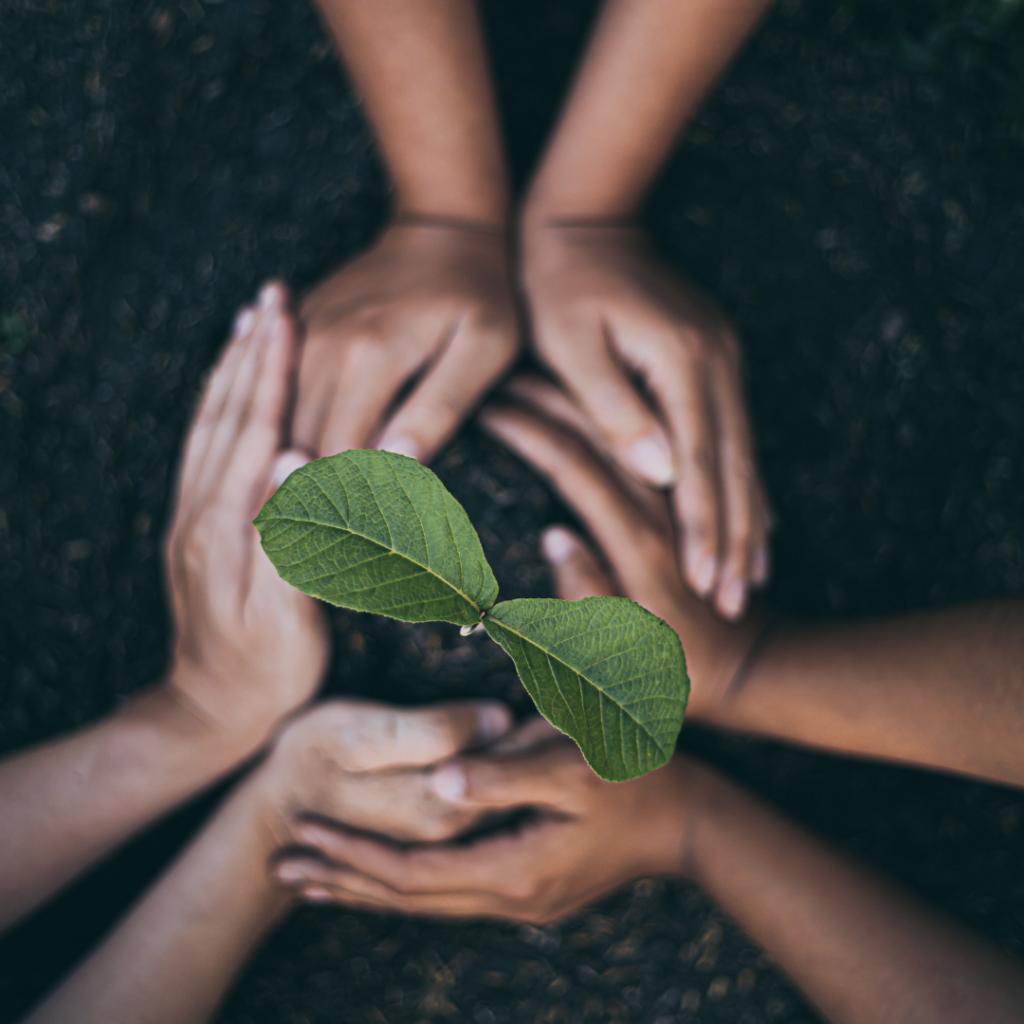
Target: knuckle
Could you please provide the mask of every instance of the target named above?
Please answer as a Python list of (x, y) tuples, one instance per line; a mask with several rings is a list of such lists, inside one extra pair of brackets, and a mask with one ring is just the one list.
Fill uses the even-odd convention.
[(689, 443), (682, 446), (679, 455), (682, 474), (699, 474), (706, 477), (711, 477), (715, 474), (717, 467), (717, 460), (715, 451), (710, 445)]

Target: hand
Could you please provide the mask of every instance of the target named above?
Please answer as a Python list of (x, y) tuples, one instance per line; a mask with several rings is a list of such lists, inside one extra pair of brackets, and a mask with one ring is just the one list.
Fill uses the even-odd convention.
[[(354, 448), (381, 448), (428, 461), (458, 428), (463, 419), (514, 360), (518, 347), (518, 328), (510, 281), (506, 241), (496, 229), (456, 223), (398, 223), (391, 226), (368, 252), (323, 281), (303, 301), (301, 313), (306, 328), (293, 429), (297, 443), (324, 456)], [(396, 409), (391, 409), (398, 395), (419, 375), (419, 382)]]
[(743, 393), (740, 349), (734, 331), (720, 310), (695, 288), (676, 277), (655, 260), (641, 231), (626, 226), (541, 222), (524, 227), (522, 276), (531, 317), (533, 338), (539, 356), (551, 368), (600, 435), (604, 447), (622, 468), (655, 488), (672, 488), (674, 511), (682, 536), (679, 559), (685, 577), (695, 592), (711, 598), (721, 614), (733, 620), (743, 613), (750, 587), (763, 583), (768, 575), (767, 533), (770, 519), (755, 463)]
[(481, 415), (481, 423), (546, 477), (569, 507), (576, 512), (604, 554), (615, 578), (609, 574), (580, 539), (564, 528), (551, 528), (544, 534), (544, 550), (554, 569), (557, 594), (566, 599), (623, 593), (669, 623), (681, 637), (692, 685), (687, 716), (713, 718), (762, 628), (760, 615), (750, 616), (737, 626), (722, 621), (686, 587), (673, 554), (673, 528), (666, 498), (617, 475), (615, 469), (603, 464), (573, 426), (585, 430), (590, 426), (574, 405), (554, 386), (538, 378), (517, 377), (508, 388), (528, 409), (487, 407)]
[(263, 743), (279, 720), (311, 698), (320, 682), (328, 659), (328, 632), (318, 604), (283, 581), (263, 551), (252, 521), (262, 504), (290, 472), (309, 459), (299, 451), (279, 451), (295, 347), (295, 326), (286, 308), (287, 296), (282, 285), (265, 286), (258, 306), (240, 313), (232, 339), (211, 376), (187, 440), (178, 479), (175, 513), (166, 544), (166, 567), (175, 626), (175, 663), (167, 686), (170, 692), (204, 718), (252, 749)]
[(435, 769), (429, 779), (436, 795), (454, 810), (479, 815), (530, 807), (535, 813), (516, 829), (492, 833), (467, 844), (420, 846), (404, 849), (337, 829), (325, 829), (312, 838), (321, 857), (291, 864), (290, 880), (306, 898), (401, 912), (451, 916), (496, 916), (543, 923), (561, 917), (637, 876), (684, 871), (691, 798), (687, 780), (693, 768), (678, 756), (666, 766), (639, 779), (623, 783), (604, 782), (586, 765), (577, 747), (563, 736), (548, 737), (530, 748), (465, 756)]
[[(459, 701), (419, 708), (401, 708), (362, 700), (336, 700), (319, 705), (285, 727), (256, 781), (278, 837), (277, 847), (316, 846), (318, 837), (334, 823), (401, 842), (448, 839), (468, 828), (480, 813), (474, 809), (454, 806), (437, 795), (431, 784), (431, 766), (467, 750), (484, 747), (507, 734), (513, 722), (507, 707), (493, 701)], [(286, 880), (289, 866), (305, 859), (285, 859), (279, 867), (278, 876)]]

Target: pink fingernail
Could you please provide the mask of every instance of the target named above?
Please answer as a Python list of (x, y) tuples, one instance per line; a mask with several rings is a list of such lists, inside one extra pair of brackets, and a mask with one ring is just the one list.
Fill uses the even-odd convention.
[(400, 436), (389, 440), (383, 441), (379, 446), (379, 450), (385, 451), (419, 460), (422, 454), (422, 449), (413, 439), (405, 436)]
[(714, 555), (707, 553), (702, 556), (698, 562), (693, 575), (693, 581), (697, 592), (703, 596), (709, 593), (713, 585), (717, 568), (717, 561)]
[(480, 711), (478, 721), (478, 732), (480, 737), (485, 743), (489, 743), (506, 734), (512, 725), (511, 713), (503, 707), (492, 705), (483, 707)]
[(273, 465), (271, 471), (271, 483), (275, 488), (280, 487), (293, 472), (310, 462), (310, 458), (304, 453), (294, 450), (289, 450), (280, 454)]
[(261, 288), (258, 298), (259, 309), (266, 312), (276, 305), (278, 298), (278, 291), (273, 284), (267, 283)]
[(309, 888), (302, 891), (301, 896), (306, 900), (310, 902), (323, 903), (332, 901), (332, 896), (327, 890), (319, 888)]
[(247, 337), (251, 332), (256, 322), (256, 318), (255, 314), (251, 308), (246, 307), (237, 314), (232, 331), (232, 339), (241, 339)]
[(560, 564), (569, 558), (571, 554), (577, 550), (578, 545), (572, 534), (564, 528), (555, 526), (548, 529), (542, 535), (541, 544), (544, 555), (551, 563)]
[(742, 579), (737, 576), (733, 576), (727, 582), (721, 594), (720, 601), (720, 607), (723, 613), (730, 618), (736, 618), (742, 612), (745, 600), (746, 588)]
[(436, 795), (447, 801), (456, 802), (462, 800), (465, 795), (467, 786), (465, 774), (461, 766), (452, 763), (441, 766), (434, 770), (431, 777), (431, 786)]
[(669, 486), (674, 480), (674, 470), (671, 452), (665, 439), (660, 434), (653, 434), (634, 443), (627, 453), (627, 461), (636, 473), (655, 486), (662, 488)]
[(297, 868), (292, 865), (284, 864), (277, 868), (276, 875), (279, 881), (288, 885), (297, 885), (301, 883), (305, 880), (305, 875)]

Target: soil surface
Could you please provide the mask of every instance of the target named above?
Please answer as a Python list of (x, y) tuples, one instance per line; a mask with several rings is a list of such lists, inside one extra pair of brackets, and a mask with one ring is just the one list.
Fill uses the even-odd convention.
[[(168, 481), (197, 391), (237, 308), (271, 274), (301, 289), (367, 244), (385, 216), (388, 194), (364, 120), (314, 15), (303, 1), (8, 0), (0, 11), (0, 743), (10, 751), (97, 718), (159, 676), (167, 661), (168, 622), (158, 548), (167, 513)], [(953, 78), (909, 76), (853, 37), (846, 9), (783, 1), (690, 128), (649, 205), (649, 224), (670, 261), (720, 297), (743, 334), (761, 461), (778, 519), (771, 597), (783, 610), (811, 618), (878, 614), (1022, 592), (1024, 571), (1024, 134), (994, 98)], [(251, 962), (220, 1015), (231, 1024), (478, 1022), (805, 1022), (816, 1016), (751, 942), (691, 886), (645, 880), (554, 928), (438, 923), (310, 908), (294, 915)], [(681, 739), (810, 827), (1017, 953), (1024, 953), (1024, 796), (1017, 792), (895, 767), (863, 764), (687, 728)], [(442, 628), (336, 613), (336, 656), (327, 690), (415, 703), (455, 694), (495, 694), (528, 707), (510, 664), (495, 645)], [(109, 926), (207, 813), (216, 794), (152, 830), (0, 944), (0, 1019), (13, 1020)], [(468, 427), (435, 467), (476, 522), (506, 598), (549, 593), (536, 534), (566, 513), (524, 465)], [(576, 0), (484, 4), (518, 180), (535, 159), (595, 7)]]

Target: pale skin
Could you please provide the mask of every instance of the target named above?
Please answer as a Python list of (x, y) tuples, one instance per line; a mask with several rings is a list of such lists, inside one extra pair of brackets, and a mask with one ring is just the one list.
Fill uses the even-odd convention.
[(164, 555), (176, 634), (173, 663), (165, 679), (114, 715), (78, 732), (8, 758), (0, 767), (0, 927), (9, 925), (126, 838), (246, 760), (268, 742), (281, 719), (308, 701), (318, 687), (327, 659), (327, 632), (317, 604), (282, 582), (264, 555), (251, 522), (268, 493), (306, 457), (281, 447), (288, 372), (294, 358), (295, 330), (281, 285), (270, 285), (262, 292), (260, 305), (239, 315), (234, 336), (212, 376), (187, 441), (178, 481), (175, 513)]
[(210, 1018), (252, 950), (287, 913), (295, 901), (294, 891), (279, 884), (271, 869), (281, 849), (307, 844), (310, 818), (336, 818), (364, 830), (419, 841), (444, 838), (465, 830), (480, 814), (476, 808), (455, 805), (437, 795), (430, 784), (430, 764), (491, 741), (511, 724), (507, 710), (491, 702), (465, 702), (409, 711), (357, 700), (324, 703), (287, 726), (266, 761), (236, 790), (178, 860), (89, 957), (26, 1020), (34, 1024), (107, 1024), (197, 1024)]
[[(417, 913), (551, 921), (638, 875), (679, 874), (701, 885), (783, 968), (827, 1018), (837, 1024), (1021, 1021), (1024, 991), (1022, 966), (995, 947), (837, 854), (715, 772), (678, 755), (664, 768), (626, 784), (605, 783), (594, 776), (573, 745), (536, 726), (533, 747), (461, 757), (433, 771), (433, 788), (454, 805), (492, 811), (528, 805), (538, 814), (520, 829), (464, 846), (398, 849), (326, 824), (307, 835), (319, 855), (286, 859), (278, 874), (310, 898)], [(722, 622), (688, 591), (671, 559), (671, 520), (664, 501), (618, 478), (570, 424), (589, 427), (576, 408), (544, 381), (519, 380), (513, 391), (528, 408), (487, 410), (485, 425), (551, 480), (603, 550), (614, 577), (580, 538), (559, 526), (548, 530), (543, 543), (563, 599), (625, 592), (678, 629), (689, 659), (693, 715), (719, 725), (751, 729), (833, 750), (905, 761), (1024, 786), (1024, 760), (1017, 741), (1024, 700), (1019, 675), (1024, 609), (1017, 601), (952, 610), (882, 623), (804, 632), (779, 626), (737, 677), (767, 618), (734, 627)], [(967, 666), (973, 665), (971, 709), (953, 703)]]
[[(323, 455), (349, 447), (377, 446), (422, 459), (431, 458), (515, 358), (519, 330), (510, 279), (519, 277), (537, 355), (556, 374), (620, 467), (651, 487), (671, 490), (680, 539), (678, 558), (689, 585), (730, 619), (742, 615), (750, 589), (767, 579), (769, 516), (755, 461), (744, 401), (739, 343), (726, 318), (711, 300), (659, 263), (634, 220), (650, 185), (687, 121), (768, 8), (771, 0), (692, 0), (607, 0), (556, 129), (514, 223), (493, 95), (475, 5), (469, 0), (386, 0), (370, 5), (354, 0), (317, 0), (363, 101), (394, 188), (396, 216), (371, 251), (318, 284), (301, 307), (307, 330), (294, 428), (297, 442)], [(418, 380), (407, 399), (392, 407), (402, 387)], [(516, 267), (512, 266), (507, 237), (517, 234)]]
[(315, 694), (328, 658), (328, 636), (318, 604), (284, 583), (262, 551), (252, 520), (267, 496), (308, 456), (281, 448), (296, 332), (283, 287), (270, 284), (255, 308), (241, 312), (231, 341), (211, 377), (188, 437), (178, 479), (175, 512), (166, 545), (167, 575), (176, 634), (172, 667), (163, 682), (111, 717), (71, 735), (15, 755), (0, 763), (0, 927), (8, 927), (132, 834), (274, 742), (273, 753), (242, 786), (180, 859), (99, 948), (30, 1018), (35, 1021), (201, 1021), (209, 1017), (247, 954), (294, 900), (272, 879), (268, 861), (282, 846), (300, 843), (306, 815), (344, 819), (360, 829), (415, 839), (443, 838), (466, 828), (478, 813), (437, 798), (421, 766), (488, 743), (509, 730), (509, 711), (494, 702), (470, 701), (423, 709), (400, 710), (368, 702), (335, 701), (283, 726)]

